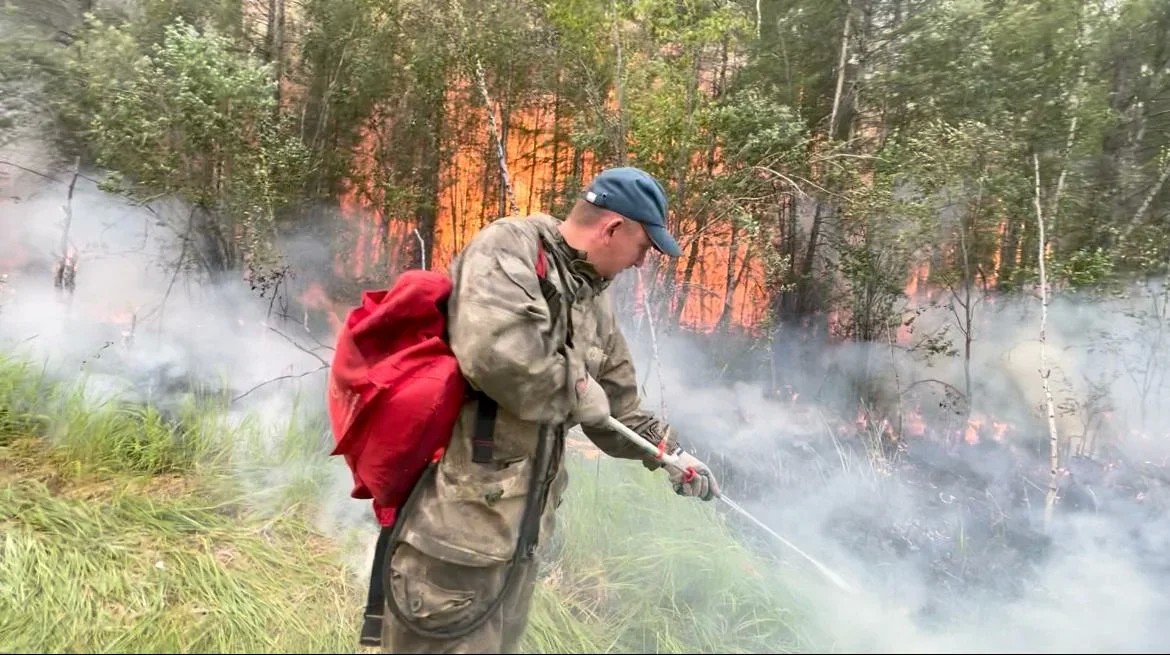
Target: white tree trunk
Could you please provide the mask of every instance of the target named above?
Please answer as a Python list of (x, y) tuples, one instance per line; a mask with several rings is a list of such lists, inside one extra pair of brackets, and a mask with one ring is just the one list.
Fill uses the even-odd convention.
[(1038, 262), (1040, 281), (1041, 313), (1039, 337), (1040, 343), (1040, 373), (1045, 399), (1049, 432), (1050, 474), (1044, 509), (1044, 527), (1046, 531), (1050, 529), (1055, 505), (1058, 497), (1058, 488), (1060, 464), (1059, 457), (1059, 438), (1055, 418), (1055, 406), (1049, 382), (1050, 374), (1047, 363), (1046, 346), (1046, 336), (1048, 300), (1045, 255), (1045, 228), (1041, 206), (1039, 162), (1038, 155), (1034, 155), (1035, 208), (1038, 227)]
[(500, 130), (496, 120), (496, 111), (488, 92), (485, 76), (481, 62), (477, 54), (475, 61), (475, 72), (477, 84), (485, 106), (492, 137), (496, 144), (499, 171), (504, 193), (508, 203), (510, 215), (518, 215), (520, 212), (508, 171), (505, 148)]
[(848, 59), (848, 46), (852, 22), (851, 17), (853, 5), (851, 1), (847, 7), (842, 34), (838, 65), (836, 86), (828, 128), (828, 138), (833, 139), (836, 132), (839, 111), (842, 97)]

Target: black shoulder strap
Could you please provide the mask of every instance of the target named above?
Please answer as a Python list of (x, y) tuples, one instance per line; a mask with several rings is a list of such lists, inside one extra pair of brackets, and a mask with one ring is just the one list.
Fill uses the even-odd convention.
[[(477, 402), (477, 412), (472, 441), (472, 459), (474, 463), (487, 464), (493, 462), (494, 438), (494, 426), (499, 404), (482, 392), (474, 392)], [(548, 293), (544, 286), (548, 283), (547, 276), (547, 258), (542, 237), (537, 238), (537, 255), (535, 270), (543, 292)]]
[(386, 554), (391, 536), (394, 530), (392, 526), (383, 526), (376, 542), (369, 585), (366, 608), (361, 629), (359, 642), (362, 646), (373, 647), (379, 647), (381, 642), (384, 610), (386, 606), (383, 574)]
[(494, 400), (481, 392), (476, 392), (477, 404), (477, 410), (472, 441), (472, 461), (481, 464), (487, 464), (493, 462), (494, 436), (494, 426), (497, 413), (498, 405)]

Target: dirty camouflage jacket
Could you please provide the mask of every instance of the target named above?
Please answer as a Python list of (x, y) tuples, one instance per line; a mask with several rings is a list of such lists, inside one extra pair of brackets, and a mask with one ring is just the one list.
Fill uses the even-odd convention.
[[(577, 399), (575, 382), (589, 372), (607, 392), (612, 416), (657, 444), (666, 427), (640, 407), (634, 367), (624, 338), (615, 320), (605, 282), (561, 236), (552, 216), (538, 215), (526, 218), (503, 218), (482, 229), (451, 264), (453, 287), (448, 309), (451, 346), (469, 383), (499, 403), (494, 432), (494, 464), (473, 463), (471, 443), (476, 417), (476, 400), (467, 400), (458, 419), (450, 445), (434, 476), (425, 482), (414, 509), (404, 520), (400, 539), (431, 556), (466, 566), (488, 566), (510, 561), (516, 543), (542, 423), (561, 435)], [(603, 451), (612, 456), (647, 461), (645, 453), (613, 431), (590, 429), (585, 434)], [(552, 529), (552, 514), (568, 481), (560, 463), (564, 439), (557, 439), (551, 460), (555, 475), (546, 500), (541, 533)], [(547, 260), (546, 280), (557, 289), (550, 303), (546, 299), (536, 272), (539, 244), (543, 242)]]

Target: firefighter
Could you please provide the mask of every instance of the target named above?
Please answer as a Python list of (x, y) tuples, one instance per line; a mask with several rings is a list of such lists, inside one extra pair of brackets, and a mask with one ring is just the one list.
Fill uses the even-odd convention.
[[(667, 201), (660, 183), (639, 168), (621, 167), (604, 170), (591, 183), (562, 222), (546, 214), (498, 219), (480, 231), (450, 265), (453, 287), (448, 306), (450, 345), (473, 391), (463, 406), (449, 446), (437, 467), (416, 486), (396, 525), (382, 571), (386, 601), (381, 646), (384, 652), (515, 652), (525, 629), (537, 571), (536, 546), (552, 534), (555, 512), (567, 484), (563, 461), (565, 431), (576, 424), (606, 455), (643, 461), (646, 468), (654, 471), (661, 463), (603, 425), (610, 415), (671, 454), (681, 450), (669, 426), (639, 405), (634, 364), (613, 312), (607, 287), (618, 273), (643, 264), (650, 249), (678, 258), (680, 247), (666, 229)], [(718, 494), (717, 482), (706, 464), (682, 451), (679, 466), (665, 467), (677, 494), (709, 500)]]

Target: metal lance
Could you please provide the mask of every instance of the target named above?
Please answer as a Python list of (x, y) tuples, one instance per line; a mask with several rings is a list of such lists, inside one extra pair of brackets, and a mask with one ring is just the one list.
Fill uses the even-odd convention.
[[(745, 518), (814, 565), (824, 576), (840, 589), (850, 594), (856, 594), (857, 590), (850, 585), (839, 575), (802, 550), (720, 492), (717, 497), (731, 509)], [(660, 453), (658, 447), (614, 418), (607, 417), (607, 426), (654, 456), (665, 464), (683, 468), (679, 463), (677, 454)]]

